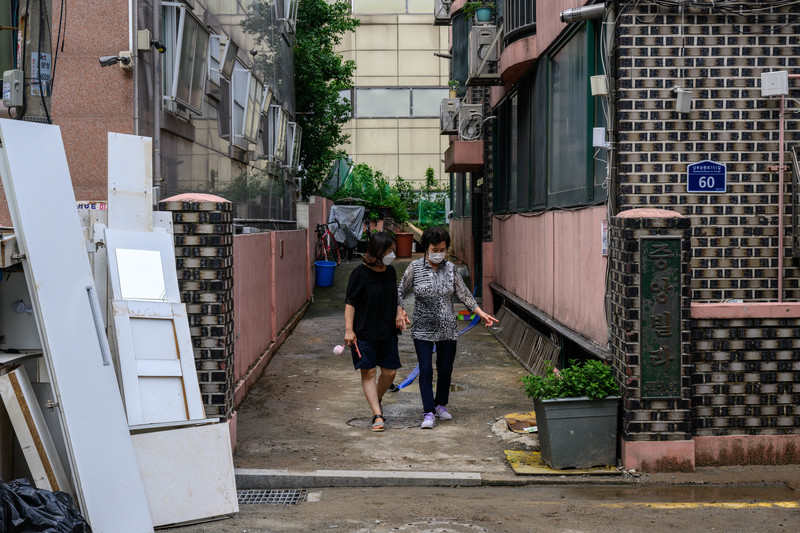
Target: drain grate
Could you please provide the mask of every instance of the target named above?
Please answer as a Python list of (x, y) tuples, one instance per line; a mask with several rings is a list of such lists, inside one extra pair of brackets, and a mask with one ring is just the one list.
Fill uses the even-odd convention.
[(237, 491), (238, 501), (239, 505), (248, 504), (261, 504), (265, 503), (276, 504), (293, 505), (305, 501), (307, 496), (307, 490), (303, 489), (297, 490), (288, 490), (281, 489), (277, 490), (241, 490)]

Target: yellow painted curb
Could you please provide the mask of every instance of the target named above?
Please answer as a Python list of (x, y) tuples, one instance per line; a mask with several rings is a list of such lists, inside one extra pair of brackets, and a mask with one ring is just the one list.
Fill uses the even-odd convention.
[(556, 470), (549, 467), (542, 461), (540, 452), (533, 452), (505, 450), (504, 453), (509, 464), (516, 474), (528, 475), (621, 475), (622, 472), (617, 468), (609, 466), (596, 467), (584, 469), (572, 469)]

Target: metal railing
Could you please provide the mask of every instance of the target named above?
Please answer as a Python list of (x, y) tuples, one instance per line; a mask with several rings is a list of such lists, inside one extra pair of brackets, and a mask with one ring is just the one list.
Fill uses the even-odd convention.
[(505, 0), (504, 5), (503, 19), (504, 41), (506, 45), (521, 38), (535, 33), (536, 29), (536, 0)]

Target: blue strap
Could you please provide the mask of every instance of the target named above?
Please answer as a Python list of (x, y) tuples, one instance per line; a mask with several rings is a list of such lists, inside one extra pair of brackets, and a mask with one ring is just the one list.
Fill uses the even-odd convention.
[[(419, 364), (417, 364), (410, 374), (397, 386), (397, 389), (401, 389), (411, 384), (419, 374)], [(456, 338), (457, 337), (468, 331), (480, 322), (480, 317), (476, 314), (469, 325), (456, 334)], [(433, 350), (435, 353), (435, 344)]]

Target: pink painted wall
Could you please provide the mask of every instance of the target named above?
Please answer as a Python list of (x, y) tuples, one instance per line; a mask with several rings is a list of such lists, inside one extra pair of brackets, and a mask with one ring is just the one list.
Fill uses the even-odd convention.
[[(450, 254), (465, 264), (469, 270), (470, 275), (473, 276), (475, 271), (474, 266), (474, 249), (472, 239), (472, 218), (455, 218), (450, 220), (451, 247)], [(477, 281), (473, 279), (473, 282)]]
[(281, 330), (309, 299), (308, 282), (307, 230), (292, 230), (264, 233), (235, 235), (234, 240), (234, 380), (237, 382), (247, 375), (250, 368), (278, 337)]
[(271, 246), (271, 233), (236, 235), (233, 240), (234, 270), (234, 380), (238, 381), (246, 371), (267, 348), (274, 338), (276, 332), (272, 328), (271, 304), (273, 300)]
[(544, 1), (536, 2), (536, 50), (543, 51), (564, 31), (568, 29), (568, 25), (560, 21), (560, 13), (568, 9), (582, 6), (588, 4), (590, 0), (548, 0)]
[(278, 231), (270, 234), (273, 238), (274, 292), (276, 333), (280, 331), (307, 300), (307, 280), (306, 269), (309, 262), (307, 255), (305, 230), (292, 230), (290, 231)]
[(316, 229), (317, 224), (327, 222), (331, 207), (333, 203), (331, 200), (316, 196), (312, 198), (308, 206), (308, 233), (307, 240), (309, 261), (307, 263), (308, 270), (307, 274), (308, 284), (308, 291), (307, 298), (311, 299), (311, 294), (315, 285), (315, 270), (312, 265), (315, 260), (315, 247), (317, 238)]
[(548, 212), (536, 217), (513, 216), (504, 220), (498, 217), (493, 218), (492, 275), (493, 281), (571, 329), (581, 334), (604, 348), (607, 342), (607, 326), (604, 315), (605, 281), (606, 258), (601, 255), (601, 223), (606, 217), (605, 206), (574, 211)]

